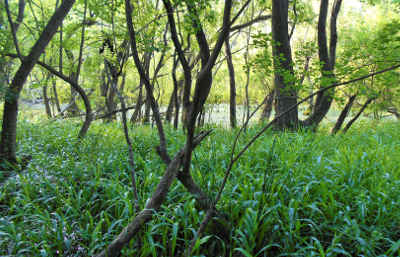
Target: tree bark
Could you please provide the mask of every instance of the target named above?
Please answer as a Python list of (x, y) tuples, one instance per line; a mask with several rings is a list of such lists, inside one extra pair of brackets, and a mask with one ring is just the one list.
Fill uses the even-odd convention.
[(18, 110), (18, 101), (20, 93), (29, 74), (53, 36), (56, 33), (57, 29), (61, 24), (63, 20), (74, 4), (75, 0), (64, 0), (58, 9), (54, 13), (47, 24), (39, 38), (30, 51), (29, 55), (25, 58), (24, 58), (11, 83), (11, 84), (7, 90), (4, 106), (3, 120), (0, 145), (0, 162), (7, 161), (11, 163), (16, 163), (16, 134)]
[(272, 0), (272, 35), (274, 43), (273, 47), (274, 67), (275, 72), (274, 77), (276, 98), (275, 105), (275, 117), (279, 117), (276, 123), (276, 127), (280, 129), (291, 129), (298, 126), (298, 107), (295, 108), (282, 117), (281, 114), (286, 112), (291, 106), (295, 106), (297, 103), (297, 92), (293, 85), (294, 75), (292, 57), (288, 32), (288, 10), (289, 0)]

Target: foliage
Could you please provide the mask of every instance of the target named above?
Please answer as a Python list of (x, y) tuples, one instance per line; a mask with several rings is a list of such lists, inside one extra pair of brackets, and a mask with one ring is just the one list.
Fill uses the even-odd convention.
[[(340, 56), (338, 60), (338, 74), (345, 79), (349, 79), (357, 77), (380, 70), (397, 63), (400, 61), (400, 28), (399, 15), (395, 13), (376, 7), (376, 14), (379, 18), (379, 22), (369, 22), (361, 26), (350, 27), (343, 31), (342, 48)], [(357, 83), (347, 90), (343, 90), (344, 94), (348, 94), (347, 92), (357, 93), (364, 98), (379, 96), (369, 110), (384, 111), (391, 107), (399, 108), (400, 106), (398, 99), (400, 92), (399, 84), (400, 80), (400, 73), (396, 70), (394, 70), (368, 80)]]
[[(240, 252), (246, 256), (339, 256), (395, 256), (399, 255), (400, 197), (400, 154), (398, 150), (400, 136), (398, 123), (382, 123), (378, 125), (362, 125), (345, 135), (329, 136), (322, 132), (315, 134), (307, 132), (296, 134), (267, 132), (243, 157), (234, 169), (223, 198), (218, 208), (224, 211), (234, 225), (230, 235), (220, 235), (218, 227), (210, 226), (201, 241), (196, 254), (208, 256), (224, 255), (231, 256)], [(82, 144), (78, 145), (75, 138), (79, 125), (74, 122), (57, 121), (33, 123), (26, 118), (19, 125), (20, 153), (32, 155), (33, 159), (25, 171), (8, 180), (0, 189), (0, 255), (25, 256), (87, 256), (99, 251), (123, 228), (134, 214), (128, 156), (120, 125), (95, 123)], [(125, 251), (122, 256), (179, 256), (187, 246), (204, 213), (196, 210), (195, 201), (178, 182), (172, 186), (163, 208), (140, 234), (142, 248), (139, 252), (136, 239)], [(213, 134), (195, 151), (193, 163), (193, 174), (204, 190), (213, 196), (221, 182), (230, 151), (234, 131), (216, 128)], [(132, 127), (140, 204), (142, 208), (160, 177), (164, 166), (153, 148), (157, 139), (156, 131), (146, 127)], [(168, 129), (169, 151), (174, 152), (182, 146), (184, 134)], [(257, 127), (251, 127), (238, 144), (242, 145), (256, 132)]]

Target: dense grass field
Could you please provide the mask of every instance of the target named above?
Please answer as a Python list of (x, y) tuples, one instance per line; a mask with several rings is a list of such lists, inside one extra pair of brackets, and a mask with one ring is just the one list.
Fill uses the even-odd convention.
[[(360, 124), (344, 135), (331, 136), (323, 130), (319, 132), (281, 133), (267, 132), (248, 150), (235, 167), (217, 209), (225, 213), (233, 226), (229, 235), (222, 235), (218, 227), (209, 227), (195, 250), (198, 256), (400, 256), (400, 123), (385, 122), (378, 124)], [(63, 121), (32, 123), (22, 120), (19, 124), (19, 155), (32, 155), (32, 160), (25, 171), (10, 178), (0, 188), (0, 256), (89, 256), (101, 250), (135, 215), (126, 146), (120, 125), (95, 123), (82, 143), (77, 145), (78, 123)], [(174, 182), (162, 210), (140, 233), (140, 240), (134, 240), (124, 249), (123, 256), (180, 256), (187, 247), (205, 213), (195, 209), (195, 201), (179, 182)], [(224, 170), (227, 166), (235, 132), (217, 128), (194, 153), (192, 170), (196, 180), (213, 198), (222, 181)], [(140, 204), (142, 208), (166, 168), (155, 152), (157, 141), (156, 131), (148, 127), (132, 127), (131, 134), (134, 146)], [(169, 150), (172, 155), (183, 145), (184, 134), (167, 128)], [(243, 145), (260, 128), (254, 125), (240, 140), (239, 145)]]

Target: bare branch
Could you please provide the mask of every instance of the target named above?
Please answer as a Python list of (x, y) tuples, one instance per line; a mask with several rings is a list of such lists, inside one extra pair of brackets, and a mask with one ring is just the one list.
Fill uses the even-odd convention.
[(5, 0), (5, 7), (7, 15), (8, 20), (9, 22), (12, 35), (14, 43), (15, 48), (18, 55), (22, 62), (21, 55), (21, 53), (19, 47), (19, 45), (16, 33), (17, 33), (19, 26), (20, 25), (22, 21), (24, 16), (25, 2), (24, 0), (20, 0), (19, 3), (19, 10), (17, 19), (16, 23), (13, 22), (9, 8), (8, 0)]

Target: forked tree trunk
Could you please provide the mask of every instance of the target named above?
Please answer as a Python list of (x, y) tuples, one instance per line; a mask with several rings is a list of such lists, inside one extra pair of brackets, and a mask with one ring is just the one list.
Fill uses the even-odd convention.
[[(330, 43), (328, 48), (326, 26), (327, 16), (329, 4), (329, 0), (321, 0), (318, 27), (318, 44), (319, 58), (322, 65), (321, 74), (323, 83), (320, 87), (321, 89), (336, 82), (336, 78), (334, 74), (334, 70), (336, 58), (336, 49), (338, 37), (337, 32), (337, 19), (340, 11), (342, 0), (334, 0), (330, 22)], [(327, 114), (332, 104), (335, 92), (333, 87), (332, 89), (320, 92), (317, 96), (313, 111), (309, 118), (304, 121), (303, 125), (311, 127), (316, 127)]]
[(346, 105), (339, 116), (339, 117), (336, 123), (331, 132), (331, 134), (336, 134), (341, 128), (345, 120), (348, 115), (357, 96), (358, 95), (354, 95), (350, 97)]
[(0, 161), (2, 162), (7, 161), (11, 163), (16, 163), (16, 134), (18, 110), (18, 100), (24, 84), (29, 74), (60, 25), (65, 17), (72, 7), (75, 1), (76, 0), (64, 0), (60, 6), (54, 13), (47, 24), (39, 38), (30, 51), (29, 55), (25, 58), (24, 58), (11, 83), (11, 84), (7, 90), (4, 104), (4, 108), (0, 147)]
[(346, 133), (348, 130), (361, 115), (364, 111), (369, 105), (370, 103), (376, 99), (376, 97), (375, 97), (367, 100), (356, 115), (348, 122), (343, 130), (343, 133)]

